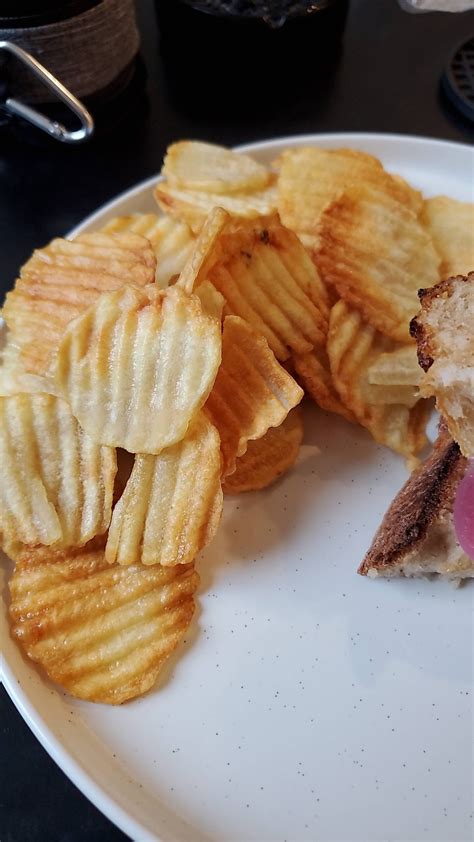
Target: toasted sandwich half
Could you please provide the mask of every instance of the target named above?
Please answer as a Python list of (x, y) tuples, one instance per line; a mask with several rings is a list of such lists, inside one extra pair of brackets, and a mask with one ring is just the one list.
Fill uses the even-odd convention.
[(418, 291), (422, 307), (420, 314), (412, 320), (410, 329), (417, 342), (419, 362), (425, 373), (420, 382), (420, 391), (424, 397), (436, 396), (437, 407), (445, 420), (453, 439), (459, 443), (463, 455), (474, 458), (474, 271), (466, 276), (458, 276), (445, 280), (431, 288)]
[[(419, 361), (425, 372), (420, 389), (425, 396), (435, 396), (443, 418), (438, 438), (428, 459), (411, 476), (391, 504), (358, 571), (371, 577), (423, 576), (435, 573), (456, 580), (474, 576), (474, 553), (464, 551), (465, 541), (457, 534), (453, 514), (460, 486), (466, 494), (466, 482), (460, 484), (474, 469), (474, 325), (474, 273), (445, 280), (429, 290), (420, 290), (421, 312), (412, 322), (411, 331), (417, 341)], [(464, 511), (474, 512), (474, 500), (463, 499)]]
[(436, 573), (450, 578), (457, 579), (474, 576), (474, 560), (468, 558), (457, 541), (452, 514), (457, 488), (467, 469), (468, 461), (460, 452), (459, 446), (452, 440), (446, 429), (442, 429), (431, 454), (424, 464), (415, 470), (391, 504), (359, 569), (360, 574), (372, 577), (423, 576)]

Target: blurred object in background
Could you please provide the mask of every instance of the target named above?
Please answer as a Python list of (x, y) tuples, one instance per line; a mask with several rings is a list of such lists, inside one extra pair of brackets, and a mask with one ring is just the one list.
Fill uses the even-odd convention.
[[(139, 39), (133, 0), (45, 0), (4, 0), (0, 4), (0, 41), (8, 41), (25, 50), (38, 61), (76, 97), (83, 101), (101, 129), (113, 125), (126, 110), (120, 102), (136, 76)], [(64, 105), (58, 105), (56, 93), (13, 54), (1, 66), (2, 100), (11, 97), (36, 107), (54, 120), (65, 122), (70, 118)], [(16, 123), (15, 127), (23, 132), (26, 126)]]
[(442, 79), (442, 87), (451, 104), (467, 119), (474, 123), (474, 36), (457, 46), (444, 72)]
[[(441, 78), (441, 88), (450, 105), (465, 118), (474, 123), (474, 38), (471, 37), (455, 48), (448, 61)], [(403, 10), (413, 13), (444, 12), (452, 13), (465, 12), (474, 9), (474, 0), (397, 0)]]
[(323, 90), (339, 56), (341, 39), (350, 0), (226, 0), (155, 0), (160, 34), (160, 44), (166, 77), (174, 102), (187, 111), (219, 113), (266, 112), (295, 102), (305, 90)]
[(453, 13), (466, 11), (474, 9), (474, 0), (399, 0), (401, 7), (405, 10), (411, 12), (426, 12), (437, 11)]
[[(0, 125), (7, 125), (16, 118), (23, 119), (58, 140), (68, 143), (81, 142), (88, 139), (93, 133), (94, 125), (92, 117), (84, 106), (68, 89), (28, 52), (12, 42), (4, 40), (0, 42)], [(80, 125), (75, 128), (67, 128), (64, 124), (49, 118), (44, 113), (12, 95), (13, 85), (9, 83), (13, 76), (11, 70), (12, 60), (16, 71), (29, 72), (33, 81), (40, 80), (43, 86), (74, 115), (74, 122)]]

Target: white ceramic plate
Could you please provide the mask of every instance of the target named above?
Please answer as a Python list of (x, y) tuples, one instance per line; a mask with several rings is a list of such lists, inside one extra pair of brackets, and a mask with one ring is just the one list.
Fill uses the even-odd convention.
[[(202, 583), (199, 612), (187, 640), (152, 693), (119, 709), (79, 702), (56, 690), (21, 654), (8, 636), (5, 612), (1, 616), (5, 685), (25, 720), (61, 768), (98, 807), (135, 840), (233, 840), (259, 842), (317, 840), (466, 842), (472, 838), (472, 742), (473, 585), (457, 589), (442, 581), (370, 581), (355, 572), (386, 507), (406, 476), (402, 459), (375, 445), (364, 431), (314, 409), (307, 411), (305, 442), (297, 468), (274, 488), (226, 502), (223, 524), (216, 540), (199, 562)], [(423, 139), (377, 135), (324, 135), (276, 140), (246, 148), (264, 162), (288, 145), (351, 146), (369, 151), (428, 194), (442, 193), (468, 200), (474, 157), (469, 147)], [(154, 209), (151, 179), (118, 198), (83, 223), (81, 230), (93, 229), (113, 215)]]

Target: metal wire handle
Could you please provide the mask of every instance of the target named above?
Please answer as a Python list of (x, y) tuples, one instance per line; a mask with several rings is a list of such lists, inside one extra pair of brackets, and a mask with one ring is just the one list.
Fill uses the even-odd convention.
[(80, 121), (81, 128), (71, 131), (62, 124), (49, 118), (37, 110), (17, 99), (6, 96), (4, 101), (0, 103), (0, 108), (8, 113), (25, 119), (43, 131), (60, 141), (67, 143), (74, 143), (83, 141), (89, 138), (94, 130), (93, 118), (85, 107), (66, 87), (29, 53), (11, 41), (0, 41), (0, 50), (5, 50), (27, 66), (61, 101), (65, 103)]

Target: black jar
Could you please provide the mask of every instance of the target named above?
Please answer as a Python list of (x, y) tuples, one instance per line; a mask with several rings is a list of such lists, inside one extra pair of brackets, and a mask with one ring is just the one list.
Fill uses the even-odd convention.
[[(288, 103), (298, 96), (298, 91), (314, 86), (315, 77), (330, 71), (338, 55), (350, 0), (301, 0), (297, 2), (256, 2), (205, 0), (155, 0), (160, 32), (160, 42), (165, 74), (175, 96), (195, 109), (206, 105), (215, 110), (230, 111), (248, 106), (260, 112), (279, 103)], [(246, 5), (247, 12), (241, 12)]]

